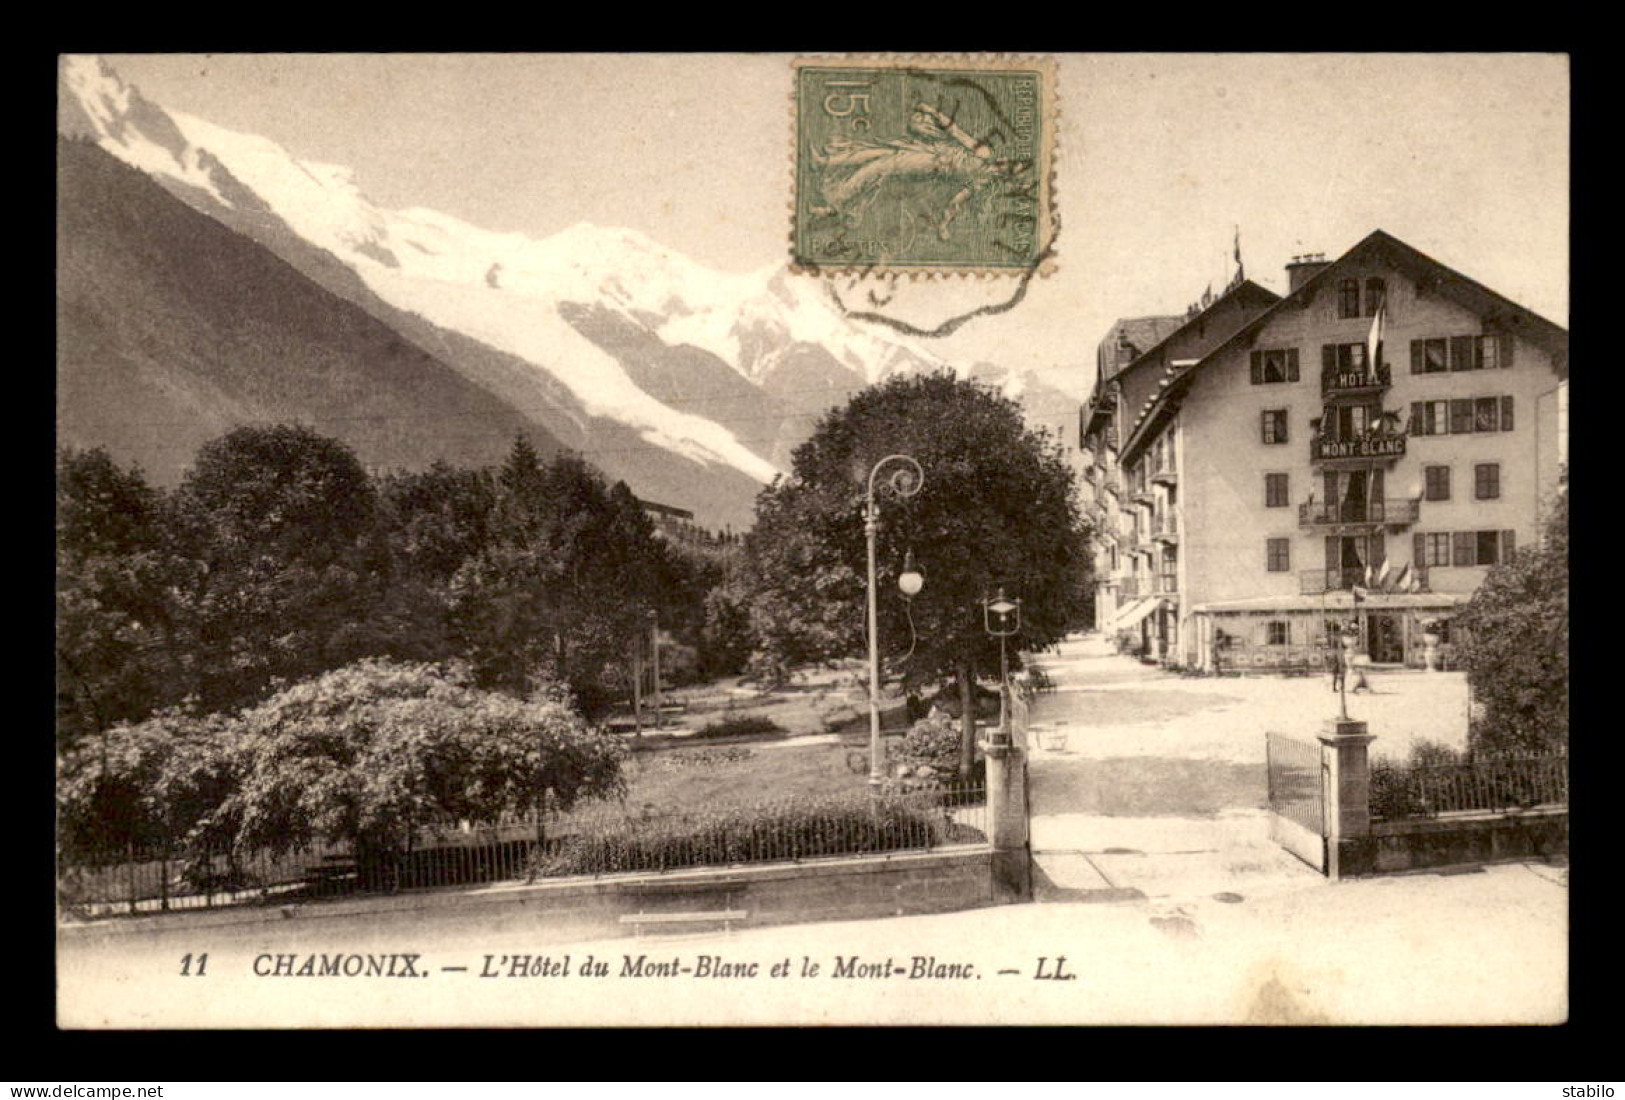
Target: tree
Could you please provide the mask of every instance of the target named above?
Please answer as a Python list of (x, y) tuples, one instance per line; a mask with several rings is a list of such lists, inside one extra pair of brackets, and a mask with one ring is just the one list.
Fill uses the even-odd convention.
[[(1022, 635), (1013, 643), (1032, 650), (1058, 641), (1081, 610), (1079, 576), (1089, 561), (1070, 468), (1047, 433), (1027, 428), (1018, 403), (947, 372), (885, 381), (856, 394), (846, 407), (827, 414), (792, 458), (792, 474), (765, 489), (758, 498), (756, 526), (746, 542), (754, 627), (768, 661), (779, 665), (865, 653), (865, 545), (863, 513), (866, 482), (876, 461), (895, 452), (913, 456), (924, 470), (923, 488), (913, 498), (893, 499), (881, 494), (877, 543), (879, 616), (886, 656), (909, 685), (957, 681), (962, 709), (960, 772), (969, 773), (974, 749), (973, 688), (977, 677), (998, 674), (999, 646), (985, 631), (980, 602), (1000, 589), (1023, 600)], [(924, 591), (910, 602), (900, 596), (895, 582), (909, 550), (927, 578)]]
[(579, 800), (620, 792), (620, 746), (610, 735), (588, 728), (566, 700), (539, 696), (524, 700), (476, 688), (466, 666), (442, 666), (368, 659), (285, 689), (242, 714), (234, 726), (243, 750), (242, 782), (226, 804), (241, 847), (277, 853), (300, 848), (317, 838), (353, 842), (363, 871), (370, 877), (385, 872), (394, 856), (411, 850), (419, 827), (449, 820), (495, 821), (499, 816), (543, 809), (545, 803), (567, 810)]
[(375, 614), (389, 581), (388, 547), (382, 535), (375, 490), (355, 455), (341, 443), (301, 427), (284, 425), (268, 428), (240, 428), (205, 445), (175, 495), (175, 526), (190, 571), (178, 587), (189, 636), (186, 641), (192, 682), (204, 710), (225, 710), (258, 700), (275, 681), (294, 681), (388, 649), (373, 631)]
[(1484, 710), (1469, 734), (1472, 750), (1488, 754), (1537, 754), (1566, 751), (1568, 739), (1568, 493), (1558, 496), (1539, 546), (1520, 549), (1510, 559), (1491, 569), (1480, 587), (1451, 625), (1463, 635), (1459, 645), (1471, 689)]
[(599, 473), (577, 456), (561, 455), (544, 465), (521, 437), (496, 477), (496, 498), (487, 545), (461, 565), (450, 585), (452, 621), (456, 638), (484, 686), (523, 693), (542, 680), (567, 683), (589, 718), (601, 714), (621, 684), (621, 673), (632, 638), (646, 627), (648, 612), (668, 603), (677, 581), (674, 569), (636, 498), (623, 483), (608, 487)]
[(178, 701), (173, 606), (168, 594), (175, 563), (165, 536), (164, 500), (135, 469), (121, 470), (101, 448), (85, 452), (64, 449), (58, 452), (56, 499), (57, 511), (56, 643), (58, 692), (57, 723), (59, 746), (66, 751), (86, 736), (103, 735), (117, 723), (140, 720), (162, 703)]

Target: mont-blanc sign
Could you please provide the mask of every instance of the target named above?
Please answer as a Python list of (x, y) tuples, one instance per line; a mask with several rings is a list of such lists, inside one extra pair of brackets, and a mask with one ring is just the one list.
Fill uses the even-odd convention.
[(1349, 440), (1314, 439), (1312, 447), (1312, 457), (1317, 460), (1351, 458), (1402, 458), (1406, 452), (1406, 435), (1381, 434), (1365, 436)]

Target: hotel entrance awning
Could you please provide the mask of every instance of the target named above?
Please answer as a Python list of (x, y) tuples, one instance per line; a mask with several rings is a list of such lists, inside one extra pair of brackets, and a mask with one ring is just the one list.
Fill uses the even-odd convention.
[(1133, 628), (1164, 603), (1160, 597), (1147, 597), (1139, 600), (1119, 612), (1104, 629), (1108, 632), (1113, 632)]

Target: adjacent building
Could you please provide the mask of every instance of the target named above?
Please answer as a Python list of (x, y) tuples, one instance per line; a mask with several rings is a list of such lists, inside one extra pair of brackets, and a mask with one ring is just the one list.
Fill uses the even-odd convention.
[(1567, 331), (1378, 230), (1337, 260), (1299, 256), (1289, 267), (1285, 298), (1243, 280), (1108, 374), (1104, 346), (1095, 394), (1083, 409), (1084, 505), (1096, 531), (1097, 625), (1164, 662), (1205, 667), (1314, 667), (1330, 633), (1354, 626), (1372, 663), (1421, 664), (1424, 628), (1448, 636), (1448, 620), (1495, 564), (1538, 535), (1544, 510), (1566, 481)]

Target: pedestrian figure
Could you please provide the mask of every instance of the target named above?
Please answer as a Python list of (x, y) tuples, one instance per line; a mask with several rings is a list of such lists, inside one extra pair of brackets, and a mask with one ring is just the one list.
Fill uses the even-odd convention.
[(1341, 648), (1334, 642), (1328, 647), (1327, 660), (1331, 673), (1331, 690), (1340, 691), (1345, 685), (1345, 669)]

